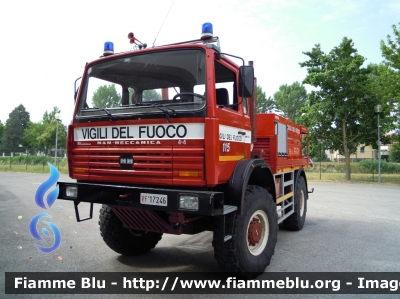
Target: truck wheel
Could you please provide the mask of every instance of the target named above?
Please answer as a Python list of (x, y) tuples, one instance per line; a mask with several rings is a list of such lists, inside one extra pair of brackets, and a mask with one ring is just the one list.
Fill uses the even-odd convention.
[[(236, 218), (233, 225), (233, 234), (231, 239), (225, 242), (222, 235), (223, 230), (220, 226), (224, 223), (218, 220), (214, 232), (213, 247), (214, 245), (214, 255), (219, 265), (223, 270), (231, 272), (239, 272), (243, 275), (250, 278), (255, 277), (264, 271), (269, 264), (273, 254), (277, 240), (277, 229), (278, 231), (276, 206), (271, 195), (264, 189), (258, 186), (248, 185), (246, 192), (243, 213)], [(226, 234), (232, 233), (232, 226), (226, 228)]]
[(305, 222), (307, 209), (307, 191), (305, 182), (304, 177), (300, 176), (298, 179), (295, 189), (294, 200), (294, 213), (282, 222), (284, 226), (287, 230), (298, 231), (303, 228)]
[(124, 228), (120, 219), (115, 215), (110, 207), (106, 205), (102, 205), (100, 212), (99, 222), (101, 237), (102, 235), (104, 241), (111, 249), (120, 254), (125, 255), (139, 255), (147, 252), (154, 248), (161, 238), (163, 233), (147, 232)]

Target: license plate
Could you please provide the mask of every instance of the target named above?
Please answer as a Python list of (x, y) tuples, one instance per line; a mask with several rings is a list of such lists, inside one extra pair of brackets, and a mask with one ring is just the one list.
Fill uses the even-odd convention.
[(167, 195), (159, 194), (141, 193), (140, 196), (140, 203), (143, 204), (150, 205), (163, 206), (167, 206), (168, 200)]

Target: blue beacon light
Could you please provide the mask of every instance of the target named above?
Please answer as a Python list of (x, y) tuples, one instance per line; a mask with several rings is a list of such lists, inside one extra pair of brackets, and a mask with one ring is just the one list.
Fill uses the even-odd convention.
[(105, 42), (104, 46), (104, 50), (103, 55), (106, 56), (113, 55), (114, 53), (114, 46), (112, 42)]
[(212, 24), (207, 22), (202, 25), (202, 31), (201, 38), (202, 40), (206, 39), (214, 37), (213, 36), (213, 26)]

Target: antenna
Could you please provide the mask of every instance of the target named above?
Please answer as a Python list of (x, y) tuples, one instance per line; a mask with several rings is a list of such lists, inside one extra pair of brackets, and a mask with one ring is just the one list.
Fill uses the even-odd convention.
[(167, 18), (170, 11), (174, 3), (174, 1), (173, 1), (166, 15), (160, 28), (153, 43), (153, 48), (155, 45), (155, 43), (158, 36), (161, 30), (166, 19)]

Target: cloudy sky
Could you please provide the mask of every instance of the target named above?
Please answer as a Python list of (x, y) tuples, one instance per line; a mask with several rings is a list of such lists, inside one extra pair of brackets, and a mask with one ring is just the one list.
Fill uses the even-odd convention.
[(242, 57), (247, 61), (253, 60), (258, 83), (268, 95), (273, 95), (281, 85), (303, 80), (307, 72), (297, 64), (308, 59), (302, 52), (310, 51), (315, 44), (321, 44), (323, 51), (328, 52), (346, 37), (353, 39), (356, 50), (367, 59), (367, 63), (381, 63), (380, 41), (393, 32), (392, 25), (400, 22), (400, 1), (396, 0), (204, 0), (164, 0), (160, 1), (118, 0), (78, 0), (63, 1), (37, 0), (2, 1), (0, 8), (0, 85), (0, 119), (4, 124), (12, 110), (20, 104), (24, 105), (34, 122), (40, 121), (44, 112), (56, 106), (60, 108), (63, 123), (68, 124), (72, 118), (74, 82), (82, 74), (85, 63), (99, 57), (102, 53), (104, 42), (113, 41), (116, 53), (132, 49), (126, 35), (132, 31), (139, 40), (150, 45), (159, 45), (200, 38), (202, 23), (211, 22), (214, 27), (214, 34), (220, 38), (222, 51)]

